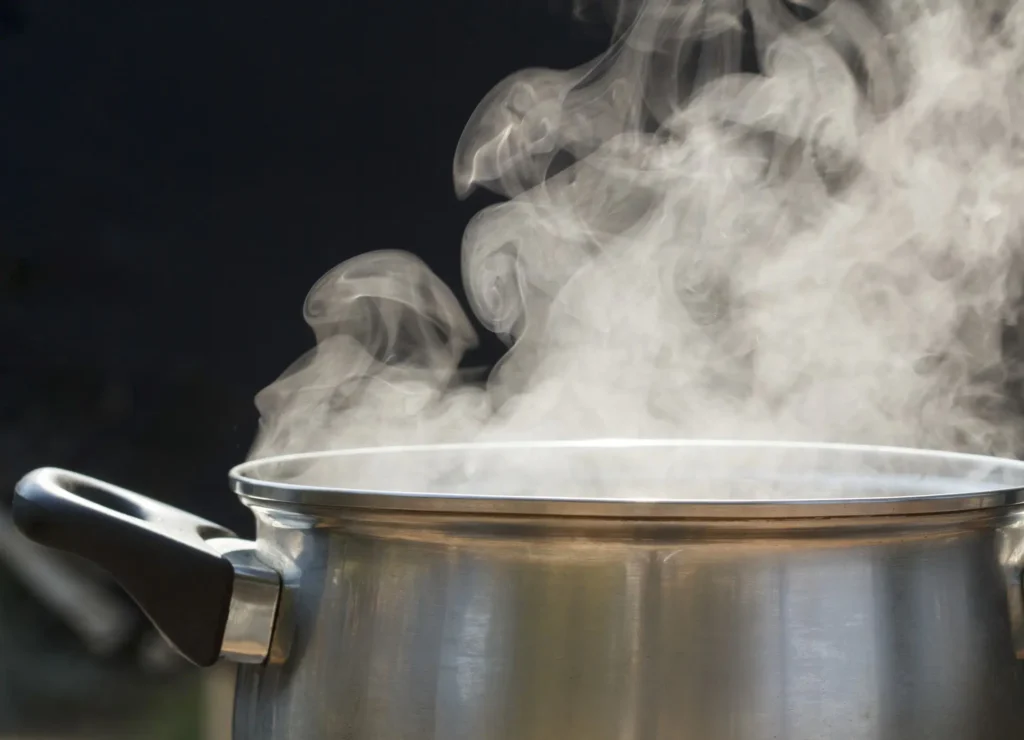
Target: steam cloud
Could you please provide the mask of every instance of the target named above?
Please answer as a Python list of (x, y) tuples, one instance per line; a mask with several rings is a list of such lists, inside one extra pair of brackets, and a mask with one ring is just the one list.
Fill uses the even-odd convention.
[[(509, 197), (470, 222), (463, 243), (464, 280), (472, 307), (481, 322), (512, 346), (483, 386), (462, 379), (458, 363), (477, 337), (452, 292), (418, 259), (404, 252), (372, 252), (337, 266), (312, 288), (304, 309), (318, 346), (256, 399), (263, 423), (251, 456), (393, 444), (600, 437), (775, 439), (898, 445), (1014, 455), (1020, 451), (1021, 431), (1005, 388), (1016, 376), (1003, 351), (1004, 328), (1015, 326), (1022, 282), (1024, 169), (1024, 8), (1012, 0), (888, 0), (874, 4), (841, 0), (806, 8), (774, 0), (647, 0), (617, 5), (613, 45), (604, 56), (574, 71), (525, 70), (501, 82), (477, 108), (457, 148), (453, 178), (460, 196), (482, 186)], [(751, 37), (756, 59), (744, 61)]]

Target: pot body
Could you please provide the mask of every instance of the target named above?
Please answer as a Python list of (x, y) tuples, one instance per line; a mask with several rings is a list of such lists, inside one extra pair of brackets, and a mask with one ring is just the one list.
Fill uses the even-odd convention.
[(237, 740), (1016, 740), (1024, 735), (1024, 670), (1016, 655), (1020, 612), (1018, 507), (946, 514), (828, 519), (726, 520), (641, 520), (436, 514), (271, 507), (249, 501), (259, 523), (259, 556), (282, 575), (283, 592), (269, 661), (239, 668), (234, 725)]

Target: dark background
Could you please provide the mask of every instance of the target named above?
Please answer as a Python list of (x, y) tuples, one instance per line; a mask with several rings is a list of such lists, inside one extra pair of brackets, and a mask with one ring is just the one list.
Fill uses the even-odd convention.
[[(40, 3), (0, 0), (0, 419), (0, 488), (7, 492), (21, 474), (40, 464), (70, 467), (181, 505), (244, 533), (252, 532), (250, 518), (226, 488), (226, 470), (246, 457), (257, 419), (252, 397), (313, 344), (300, 312), (305, 293), (322, 273), (349, 256), (379, 248), (405, 248), (424, 258), (461, 296), (459, 249), (465, 223), (490, 200), (481, 193), (459, 203), (453, 192), (450, 163), (463, 126), (486, 91), (512, 71), (529, 66), (573, 67), (605, 49), (608, 29), (576, 23), (568, 7), (537, 0), (447, 0), (387, 2), (304, 0), (300, 3), (181, 0), (171, 3), (52, 0)], [(498, 345), (490, 339), (480, 354), (493, 360)]]
[[(528, 66), (572, 67), (596, 56), (608, 45), (607, 28), (575, 21), (565, 0), (309, 0), (288, 4), (263, 0), (177, 0), (167, 3), (102, 0), (0, 1), (0, 508), (20, 475), (42, 464), (75, 469), (163, 499), (250, 536), (252, 520), (226, 487), (226, 470), (246, 457), (258, 421), (252, 398), (314, 343), (300, 313), (305, 293), (326, 270), (356, 254), (380, 248), (406, 249), (420, 256), (460, 295), (460, 241), (470, 217), (494, 199), (479, 193), (461, 203), (452, 192), (451, 162), (462, 128), (483, 96), (507, 74)], [(133, 655), (98, 661), (6, 570), (0, 566), (0, 735), (47, 723), (74, 726), (78, 716), (123, 713), (143, 672)], [(496, 359), (501, 345), (482, 333), (485, 342), (474, 363)]]
[[(0, 0), (0, 517), (19, 477), (32, 468), (50, 464), (78, 470), (173, 503), (250, 536), (253, 520), (227, 488), (226, 471), (246, 458), (258, 421), (252, 398), (314, 344), (300, 313), (306, 292), (323, 273), (348, 257), (379, 248), (406, 249), (420, 256), (461, 296), (460, 242), (467, 221), (494, 198), (479, 193), (462, 203), (454, 195), (450, 169), (459, 135), (479, 100), (507, 74), (527, 66), (573, 67), (603, 51), (608, 29), (574, 22), (570, 8), (540, 0), (307, 0), (290, 4), (252, 0), (176, 0), (172, 3), (54, 0)], [(103, 728), (88, 739), (113, 737), (107, 725), (129, 715), (147, 715), (171, 738), (196, 737), (185, 725), (197, 722), (194, 685), (204, 673), (181, 669), (167, 678), (146, 667), (134, 640), (118, 655), (95, 656), (30, 590), (24, 576), (0, 564), (0, 737), (69, 736), (81, 728)], [(500, 344), (487, 335), (474, 365), (497, 359)], [(127, 735), (162, 740), (151, 726)], [(135, 630), (142, 641), (150, 627), (140, 613)]]

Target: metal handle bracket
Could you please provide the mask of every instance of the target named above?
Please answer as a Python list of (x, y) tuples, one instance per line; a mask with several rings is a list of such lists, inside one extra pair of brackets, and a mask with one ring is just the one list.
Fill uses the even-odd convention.
[(239, 539), (223, 527), (147, 497), (77, 473), (54, 468), (44, 468), (29, 473), (18, 483), (12, 509), (15, 524), (27, 537), (39, 543), (84, 558), (104, 569), (126, 590), (162, 634), (185, 658), (199, 666), (210, 666), (222, 656), (245, 662), (261, 662), (268, 656), (280, 591), (280, 576), (257, 558), (254, 543)]

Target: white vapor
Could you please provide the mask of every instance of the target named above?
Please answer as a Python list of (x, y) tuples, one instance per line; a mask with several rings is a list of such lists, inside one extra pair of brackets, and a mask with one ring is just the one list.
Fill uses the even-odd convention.
[[(511, 348), (483, 386), (463, 381), (458, 362), (477, 339), (455, 296), (421, 261), (404, 252), (374, 252), (331, 270), (310, 292), (304, 312), (317, 337), (317, 348), (257, 398), (263, 424), (251, 457), (306, 451), (414, 443), (615, 437), (772, 439), (898, 445), (1014, 455), (1020, 450), (1021, 426), (1005, 387), (1017, 374), (1002, 349), (1004, 330), (1015, 325), (1022, 283), (1024, 178), (1024, 15), (1016, 1), (893, 0), (875, 5), (841, 0), (806, 9), (776, 0), (648, 0), (617, 5), (613, 45), (600, 59), (572, 71), (525, 70), (501, 82), (477, 108), (456, 150), (454, 178), (460, 196), (482, 186), (510, 198), (482, 212), (468, 225), (463, 244), (463, 275), (472, 310), (486, 327), (506, 338)], [(759, 73), (743, 71), (744, 39), (752, 37)]]

